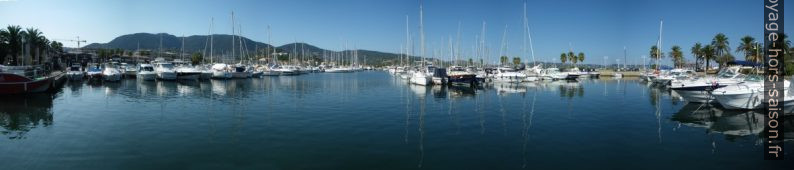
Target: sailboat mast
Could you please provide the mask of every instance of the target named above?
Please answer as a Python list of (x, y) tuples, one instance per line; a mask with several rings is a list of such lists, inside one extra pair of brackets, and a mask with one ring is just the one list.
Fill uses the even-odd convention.
[(214, 63), (213, 54), (213, 46), (214, 42), (212, 30), (214, 25), (214, 18), (211, 18), (210, 31), (210, 57), (211, 63)]
[(232, 57), (235, 57), (235, 50), (234, 52), (235, 46), (235, 26), (234, 17), (234, 13), (232, 10), (231, 14), (232, 28), (232, 36), (231, 34), (232, 40), (232, 45), (231, 52)]
[(421, 56), (420, 56), (422, 60), (421, 66), (424, 67), (425, 65), (425, 43), (424, 45), (425, 37), (423, 29), (423, 6), (421, 2), (420, 0), (420, 22), (419, 26), (420, 32), (420, 50)]

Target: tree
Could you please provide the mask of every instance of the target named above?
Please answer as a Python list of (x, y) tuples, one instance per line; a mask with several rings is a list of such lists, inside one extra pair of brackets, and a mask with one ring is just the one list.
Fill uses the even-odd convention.
[(468, 65), (470, 66), (474, 65), (473, 59), (471, 58), (469, 58), (468, 61)]
[(7, 34), (5, 29), (0, 29), (0, 65), (5, 64), (6, 57), (8, 54), (8, 40), (6, 36), (6, 34)]
[(715, 55), (715, 51), (713, 46), (711, 45), (707, 45), (702, 48), (701, 47), (701, 52), (700, 52), (703, 57), (705, 61), (706, 68), (705, 71), (708, 72), (709, 67), (710, 69), (709, 63), (710, 60), (714, 59)]
[(583, 62), (585, 57), (584, 53), (583, 52), (579, 52), (578, 55), (577, 60), (578, 58), (579, 62)]
[(680, 67), (684, 65), (683, 52), (682, 52), (680, 47), (676, 45), (673, 45), (671, 49), (670, 55), (672, 59), (674, 64), (676, 67)]
[(726, 36), (722, 33), (718, 33), (713, 39), (711, 45), (712, 45), (714, 49), (714, 53), (715, 53), (719, 63), (720, 68), (725, 65), (728, 58), (732, 58), (732, 56), (730, 57), (724, 55), (729, 54), (730, 54), (730, 48), (727, 36)]
[(567, 57), (566, 53), (561, 53), (560, 58), (561, 63), (564, 64), (566, 63), (568, 57)]
[(517, 65), (521, 64), (521, 59), (518, 57), (514, 57), (512, 61), (513, 64), (516, 65)]
[(578, 60), (577, 57), (574, 52), (570, 51), (566, 54), (568, 55), (568, 60), (572, 62), (570, 63), (576, 64)]
[(203, 57), (201, 53), (193, 53), (191, 58), (191, 62), (193, 65), (197, 65), (203, 62)]
[(691, 53), (692, 53), (696, 60), (695, 65), (696, 63), (696, 68), (699, 68), (699, 63), (703, 58), (702, 51), (701, 53), (702, 44), (699, 42), (698, 42), (694, 44), (694, 45), (691, 49)]
[(756, 55), (756, 50), (755, 52), (756, 47), (756, 43), (754, 42), (754, 38), (748, 35), (749, 36), (745, 36), (740, 39), (741, 43), (739, 45), (736, 49), (736, 52), (740, 52), (744, 53), (745, 57), (745, 60), (754, 62), (759, 63), (761, 62), (760, 58), (761, 57)]
[(649, 54), (650, 58), (657, 60), (661, 60), (659, 59), (664, 58), (664, 56), (656, 45), (653, 45), (650, 50)]
[(500, 63), (503, 65), (507, 63), (508, 61), (508, 57), (506, 56), (501, 56), (500, 59)]
[[(35, 52), (39, 50), (38, 45), (40, 44), (41, 34), (42, 34), (38, 29), (32, 28), (27, 28), (23, 35), (25, 42), (27, 48), (30, 56), (29, 55), (30, 58), (23, 60), (26, 61), (33, 61), (37, 59), (36, 57), (38, 56)], [(27, 63), (25, 64), (29, 64), (31, 63)]]
[(11, 58), (11, 62), (10, 60), (11, 65), (19, 65), (19, 58), (18, 58), (21, 52), (22, 43), (23, 35), (24, 32), (20, 26), (13, 26), (9, 25), (3, 33), (8, 43), (8, 53), (10, 53), (12, 57)]

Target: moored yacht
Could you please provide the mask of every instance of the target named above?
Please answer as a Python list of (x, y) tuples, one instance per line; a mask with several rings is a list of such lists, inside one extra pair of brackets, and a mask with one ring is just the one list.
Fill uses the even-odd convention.
[(154, 65), (154, 69), (158, 79), (165, 80), (176, 80), (177, 78), (177, 74), (175, 70), (174, 69), (174, 65), (171, 63), (160, 61), (162, 62), (156, 62)]
[(189, 65), (188, 63), (177, 59), (173, 61), (175, 69), (173, 70), (175, 71), (177, 75), (177, 79), (182, 80), (198, 80), (201, 76), (202, 72), (194, 67)]
[(75, 64), (70, 67), (66, 74), (68, 79), (73, 81), (77, 81), (82, 80), (85, 75), (83, 71), (81, 69), (80, 65)]
[(671, 83), (670, 89), (680, 95), (685, 101), (692, 102), (703, 103), (713, 101), (711, 93), (715, 89), (731, 85), (737, 84), (744, 81), (746, 75), (743, 73), (748, 73), (754, 70), (750, 67), (732, 66), (734, 67), (727, 67), (717, 73), (716, 77), (704, 77), (678, 81)]
[(139, 79), (143, 80), (152, 81), (157, 79), (157, 74), (154, 70), (154, 67), (150, 64), (140, 64), (138, 66), (136, 78)]
[(521, 73), (514, 69), (509, 67), (501, 67), (496, 69), (497, 72), (494, 76), (494, 81), (503, 82), (512, 82), (510, 83), (520, 82), (524, 81), (526, 79), (526, 75), (522, 73)]
[[(763, 107), (764, 99), (764, 78), (759, 75), (748, 75), (742, 83), (732, 85), (716, 89), (712, 93), (715, 99), (726, 109), (757, 109)], [(788, 80), (784, 80), (784, 94), (788, 89), (791, 83)]]
[(448, 76), (448, 83), (455, 85), (457, 84), (470, 85), (474, 85), (476, 82), (476, 75), (473, 73), (466, 71), (466, 69), (462, 67), (458, 66), (449, 67), (447, 74)]
[(210, 76), (214, 79), (228, 79), (232, 78), (232, 75), (227, 64), (220, 63), (216, 63), (215, 65), (214, 63), (210, 69), (212, 72), (212, 76)]
[(104, 69), (102, 71), (102, 77), (104, 81), (117, 81), (121, 80), (122, 74), (120, 70), (118, 69), (116, 65), (112, 64), (106, 64)]

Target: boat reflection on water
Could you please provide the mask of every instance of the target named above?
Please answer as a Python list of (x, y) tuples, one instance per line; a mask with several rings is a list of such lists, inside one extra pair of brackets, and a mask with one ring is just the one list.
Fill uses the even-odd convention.
[(764, 117), (765, 115), (758, 111), (746, 111), (728, 110), (717, 106), (706, 104), (699, 104), (689, 103), (672, 116), (672, 120), (679, 122), (683, 125), (692, 127), (705, 128), (710, 133), (717, 133), (726, 135), (726, 138), (731, 139), (737, 137), (753, 135), (760, 135), (765, 126), (764, 121)]
[(36, 94), (31, 94), (15, 96), (0, 96), (0, 102), (3, 106), (0, 109), (0, 134), (9, 138), (10, 139), (24, 139), (27, 132), (39, 127), (47, 127), (53, 125), (53, 99), (57, 97), (61, 93), (34, 93)]

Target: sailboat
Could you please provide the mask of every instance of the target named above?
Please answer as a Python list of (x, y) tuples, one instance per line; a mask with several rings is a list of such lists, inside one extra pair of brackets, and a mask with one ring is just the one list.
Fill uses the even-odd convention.
[(209, 35), (210, 49), (209, 48), (210, 63), (212, 63), (209, 69), (211, 73), (211, 78), (214, 79), (228, 79), (232, 77), (227, 64), (218, 62), (214, 62), (214, 51), (213, 53), (214, 47), (213, 49), (214, 41), (214, 36), (212, 32), (214, 24), (214, 18), (211, 18), (210, 31)]
[[(525, 70), (524, 73), (526, 77), (524, 81), (531, 82), (532, 82), (540, 80), (539, 76), (542, 68), (536, 63), (532, 41), (531, 34), (529, 27), (528, 20), (526, 12), (526, 1), (524, 1), (523, 6), (523, 16), (522, 14), (524, 30), (523, 28), (524, 33), (526, 36), (524, 39), (523, 50), (527, 50), (526, 49), (527, 42), (527, 38), (529, 41), (529, 45), (534, 66), (530, 68)], [(525, 51), (521, 53), (525, 55)]]
[(423, 23), (423, 7), (421, 3), (420, 4), (420, 9), (419, 13), (420, 19), (420, 47), (421, 55), (420, 57), (422, 58), (421, 67), (413, 72), (410, 78), (410, 82), (413, 84), (421, 85), (425, 86), (430, 84), (432, 80), (431, 81), (432, 76), (428, 75), (427, 68), (426, 66), (425, 68), (425, 51), (424, 42), (425, 36), (424, 38)]

